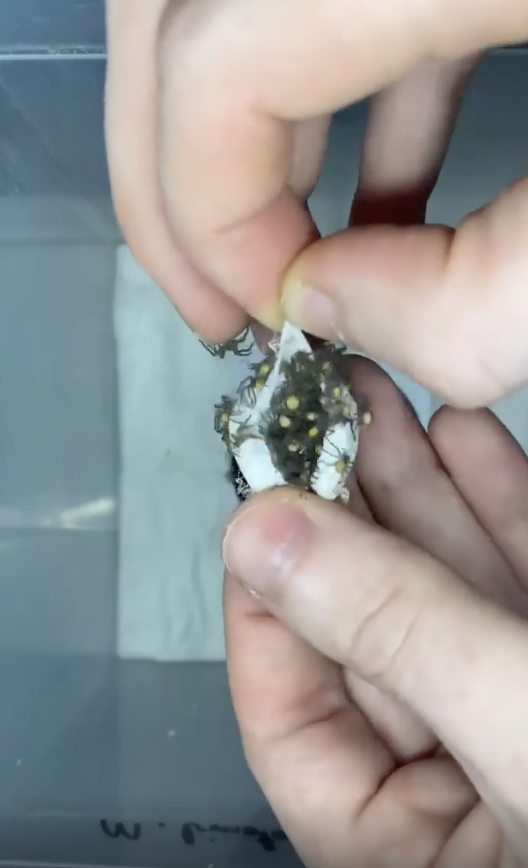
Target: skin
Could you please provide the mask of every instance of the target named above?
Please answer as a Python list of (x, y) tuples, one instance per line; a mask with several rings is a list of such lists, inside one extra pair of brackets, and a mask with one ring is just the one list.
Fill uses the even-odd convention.
[[(270, 328), (279, 326), (284, 316), (323, 336), (336, 330), (370, 355), (389, 362), (458, 405), (469, 407), (489, 402), (517, 387), (528, 377), (527, 308), (523, 300), (527, 261), (527, 180), (521, 180), (488, 207), (469, 217), (458, 227), (363, 226), (308, 247), (318, 235), (304, 202), (318, 174), (330, 112), (372, 93), (379, 94), (366, 140), (359, 194), (383, 201), (405, 199), (409, 225), (420, 214), (441, 162), (467, 70), (478, 53), (496, 44), (513, 44), (528, 39), (527, 0), (400, 0), (333, 0), (148, 0), (108, 0), (109, 62), (107, 92), (107, 140), (115, 208), (132, 251), (165, 288), (188, 323), (208, 341), (220, 341), (239, 331), (247, 312)], [(307, 286), (338, 302), (338, 314), (325, 314), (323, 306), (308, 302)]]
[(443, 409), (433, 418), (428, 436), (390, 379), (372, 363), (358, 358), (351, 366), (352, 386), (367, 395), (375, 421), (362, 432), (351, 501), (347, 508), (282, 489), (253, 498), (237, 514), (225, 537), (225, 611), (230, 685), (248, 763), (299, 854), (309, 868), (401, 865), (416, 868), (509, 868), (528, 864), (528, 697), (528, 459), (491, 412)]
[[(525, 293), (528, 181), (521, 180), (492, 204), (467, 218), (458, 228), (422, 226), (427, 201), (442, 164), (466, 82), (483, 50), (528, 39), (527, 0), (381, 0), (375, 4), (361, 0), (107, 0), (109, 56), (106, 109), (108, 154), (116, 212), (132, 252), (165, 290), (189, 325), (210, 343), (225, 340), (240, 331), (249, 314), (266, 327), (279, 328), (284, 317), (323, 337), (336, 336), (402, 370), (460, 407), (474, 408), (504, 395), (528, 379), (528, 310)], [(377, 368), (359, 359), (350, 369), (354, 389), (368, 397), (376, 423), (363, 431), (351, 512), (314, 498), (275, 491), (252, 499), (227, 531), (225, 611), (230, 684), (249, 764), (307, 866), (383, 865), (502, 868), (526, 864), (528, 637), (527, 465), (525, 457), (489, 412), (442, 410), (425, 436), (400, 395)], [(350, 224), (341, 234), (320, 241), (306, 204), (324, 156), (329, 113), (373, 93)], [(289, 556), (287, 545), (308, 522), (309, 534)]]

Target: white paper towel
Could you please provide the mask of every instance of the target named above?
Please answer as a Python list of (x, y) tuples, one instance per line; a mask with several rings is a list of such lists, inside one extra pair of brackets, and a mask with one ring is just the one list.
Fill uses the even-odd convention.
[(117, 269), (114, 316), (118, 366), (121, 460), (119, 577), (118, 586), (118, 654), (125, 658), (144, 658), (158, 661), (217, 660), (225, 657), (221, 599), (223, 571), (220, 552), (222, 530), (236, 503), (234, 492), (226, 477), (227, 463), (225, 447), (213, 428), (214, 406), (222, 393), (231, 394), (243, 375), (248, 359), (227, 358), (222, 361), (210, 355), (180, 318), (166, 297), (135, 261), (126, 246), (117, 250)]
[[(247, 365), (252, 359), (229, 356), (221, 360), (210, 355), (180, 318), (169, 301), (124, 246), (117, 249), (114, 319), (117, 353), (121, 466), (119, 515), (120, 523), (117, 650), (120, 657), (161, 661), (218, 660), (225, 657), (221, 600), (223, 571), (220, 552), (222, 529), (238, 501), (226, 477), (227, 465), (224, 445), (213, 427), (214, 407), (222, 394), (232, 395), (247, 371)], [(431, 398), (425, 391), (405, 380), (402, 385), (426, 422)]]

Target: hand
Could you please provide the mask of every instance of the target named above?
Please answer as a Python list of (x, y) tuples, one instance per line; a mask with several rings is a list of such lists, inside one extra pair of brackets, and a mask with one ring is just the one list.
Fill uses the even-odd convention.
[(490, 412), (443, 409), (433, 418), (428, 438), (394, 384), (372, 363), (359, 358), (352, 363), (353, 389), (368, 396), (375, 423), (362, 431), (351, 510), (290, 490), (277, 490), (252, 498), (236, 515), (225, 539), (225, 557), (232, 574), (226, 577), (225, 610), (230, 684), (248, 762), (301, 858), (311, 868), (345, 868), (386, 864), (417, 868), (495, 868), (528, 864), (528, 493), (528, 462), (521, 449)]
[[(524, 303), (525, 290), (528, 181), (521, 181), (491, 207), (468, 218), (455, 233), (446, 227), (358, 228), (310, 247), (286, 276), (284, 298), (279, 297), (284, 272), (317, 233), (304, 202), (316, 180), (325, 147), (330, 112), (375, 92), (367, 133), (353, 218), (356, 223), (415, 223), (421, 221), (449, 140), (461, 94), (478, 52), (496, 44), (515, 43), (528, 38), (526, 0), (459, 0), (365, 2), (358, 0), (174, 0), (108, 0), (107, 142), (115, 206), (125, 235), (135, 255), (166, 290), (188, 323), (207, 340), (221, 341), (239, 331), (247, 312), (271, 327), (278, 327), (284, 315), (323, 337), (336, 332), (367, 353), (388, 362), (449, 399), (466, 407), (488, 402), (523, 382), (528, 377), (528, 308)], [(325, 315), (323, 305), (308, 309), (306, 286), (318, 288), (337, 302), (339, 313)]]

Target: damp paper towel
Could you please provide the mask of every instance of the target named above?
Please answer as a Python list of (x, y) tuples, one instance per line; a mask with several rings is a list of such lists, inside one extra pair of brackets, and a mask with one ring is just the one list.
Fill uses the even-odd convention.
[(221, 360), (210, 355), (180, 318), (169, 301), (123, 246), (117, 250), (114, 320), (117, 351), (121, 453), (118, 606), (118, 653), (121, 657), (161, 661), (216, 660), (225, 658), (222, 611), (222, 586), (221, 535), (226, 522), (237, 503), (233, 488), (226, 478), (227, 462), (225, 447), (213, 428), (214, 407), (223, 393), (230, 394), (242, 378), (249, 360), (232, 357)]

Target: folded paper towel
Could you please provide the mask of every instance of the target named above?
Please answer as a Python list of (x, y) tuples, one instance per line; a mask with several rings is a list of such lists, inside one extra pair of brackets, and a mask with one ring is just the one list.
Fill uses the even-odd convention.
[[(228, 355), (223, 361), (210, 355), (180, 318), (166, 297), (134, 259), (126, 246), (117, 249), (114, 320), (117, 349), (121, 464), (118, 605), (118, 653), (121, 657), (162, 661), (217, 660), (225, 657), (221, 600), (223, 570), (220, 553), (222, 531), (237, 502), (233, 488), (226, 478), (227, 462), (224, 445), (214, 430), (214, 406), (223, 394), (232, 395), (247, 372), (248, 359)], [(428, 421), (431, 399), (429, 393), (390, 370), (391, 375), (410, 398), (424, 424)]]
[(227, 358), (221, 361), (208, 353), (180, 318), (166, 297), (135, 261), (127, 247), (120, 247), (117, 252), (115, 304), (114, 316), (118, 369), (121, 459), (118, 606), (118, 655), (160, 661), (217, 660), (225, 657), (221, 598), (223, 570), (220, 551), (223, 526), (237, 504), (233, 488), (226, 478), (227, 461), (224, 447), (213, 428), (214, 406), (222, 393), (230, 394), (239, 383), (249, 359)]

